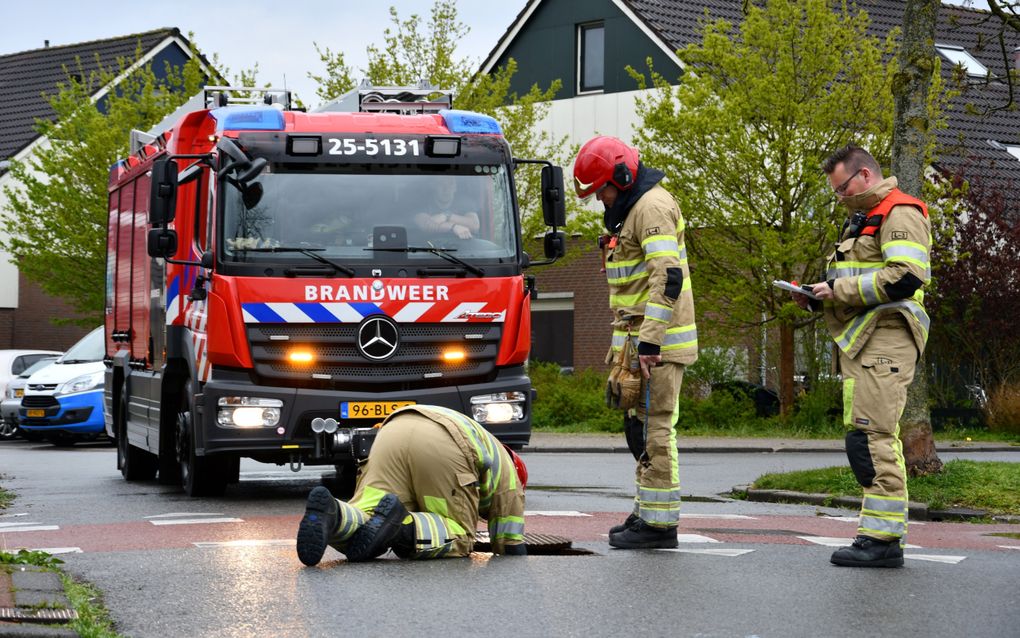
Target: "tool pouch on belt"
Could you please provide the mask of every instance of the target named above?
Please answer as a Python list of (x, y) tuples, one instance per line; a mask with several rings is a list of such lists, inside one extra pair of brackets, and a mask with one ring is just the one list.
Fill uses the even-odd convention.
[(637, 407), (639, 402), (642, 379), (637, 357), (633, 350), (631, 337), (628, 335), (621, 350), (617, 355), (608, 377), (605, 396), (607, 407), (628, 410)]

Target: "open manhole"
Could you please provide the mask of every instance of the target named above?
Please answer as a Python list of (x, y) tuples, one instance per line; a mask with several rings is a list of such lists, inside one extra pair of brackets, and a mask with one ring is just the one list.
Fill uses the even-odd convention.
[[(567, 538), (555, 535), (531, 533), (526, 532), (523, 536), (527, 547), (528, 555), (545, 555), (568, 556), (593, 555), (596, 554), (589, 550), (572, 547), (572, 541)], [(487, 552), (492, 551), (488, 531), (477, 531), (473, 550), (481, 552)]]

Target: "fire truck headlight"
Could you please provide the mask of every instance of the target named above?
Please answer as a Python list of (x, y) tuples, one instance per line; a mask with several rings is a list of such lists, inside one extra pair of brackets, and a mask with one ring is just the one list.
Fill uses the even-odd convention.
[(253, 397), (222, 397), (218, 400), (217, 421), (220, 426), (225, 427), (245, 428), (274, 427), (280, 422), (282, 404), (282, 400)]
[(505, 392), (473, 396), (470, 401), (473, 419), (480, 423), (504, 423), (522, 419), (524, 415), (524, 409), (526, 402), (526, 395), (521, 392)]

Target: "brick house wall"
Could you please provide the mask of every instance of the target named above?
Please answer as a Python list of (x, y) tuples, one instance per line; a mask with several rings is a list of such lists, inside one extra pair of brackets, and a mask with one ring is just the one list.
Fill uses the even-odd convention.
[(23, 274), (19, 274), (19, 300), (17, 309), (0, 309), (0, 349), (39, 349), (64, 351), (89, 332), (90, 328), (84, 328), (72, 325), (54, 325), (52, 318), (75, 316), (72, 307), (59, 299), (48, 295), (36, 284), (26, 279)]

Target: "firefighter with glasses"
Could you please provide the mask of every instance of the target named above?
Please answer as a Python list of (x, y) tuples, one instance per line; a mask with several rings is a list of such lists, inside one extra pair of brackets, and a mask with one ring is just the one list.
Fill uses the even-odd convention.
[(606, 361), (615, 363), (606, 389), (610, 405), (624, 409), (628, 443), (637, 460), (634, 509), (623, 524), (610, 529), (609, 544), (620, 549), (676, 547), (680, 504), (678, 457), (674, 426), (678, 417), (678, 398), (685, 367), (697, 360), (697, 338), (692, 290), (684, 244), (685, 222), (673, 197), (659, 184), (665, 173), (641, 164), (638, 151), (615, 137), (597, 136), (582, 146), (574, 163), (574, 186), (580, 199), (595, 197), (604, 205), (604, 224), (608, 235), (601, 240), (613, 325), (612, 347)]
[(899, 190), (896, 177), (883, 178), (880, 166), (868, 151), (850, 144), (833, 153), (822, 165), (834, 192), (849, 213), (827, 265), (826, 281), (808, 285), (817, 301), (793, 292), (793, 299), (802, 307), (821, 311), (837, 349), (838, 363), (843, 383), (844, 423), (850, 430), (846, 437), (846, 451), (851, 469), (864, 492), (856, 540), (832, 554), (831, 562), (841, 566), (902, 567), (908, 508), (906, 474), (898, 423), (906, 402), (907, 391), (928, 338), (929, 318), (923, 305), (923, 288), (930, 278), (931, 228), (925, 203)]
[(391, 413), (380, 428), (358, 480), (354, 496), (348, 503), (334, 498), (325, 486), (312, 489), (297, 534), (297, 551), (300, 561), (309, 566), (318, 564), (329, 545), (354, 562), (368, 561), (392, 550), (399, 558), (420, 559), (467, 556), (473, 549), (478, 519), (486, 519), (493, 554), (526, 555), (524, 540), (524, 490), (528, 473), (521, 459), (475, 421), (454, 410), (436, 406), (415, 405)]

